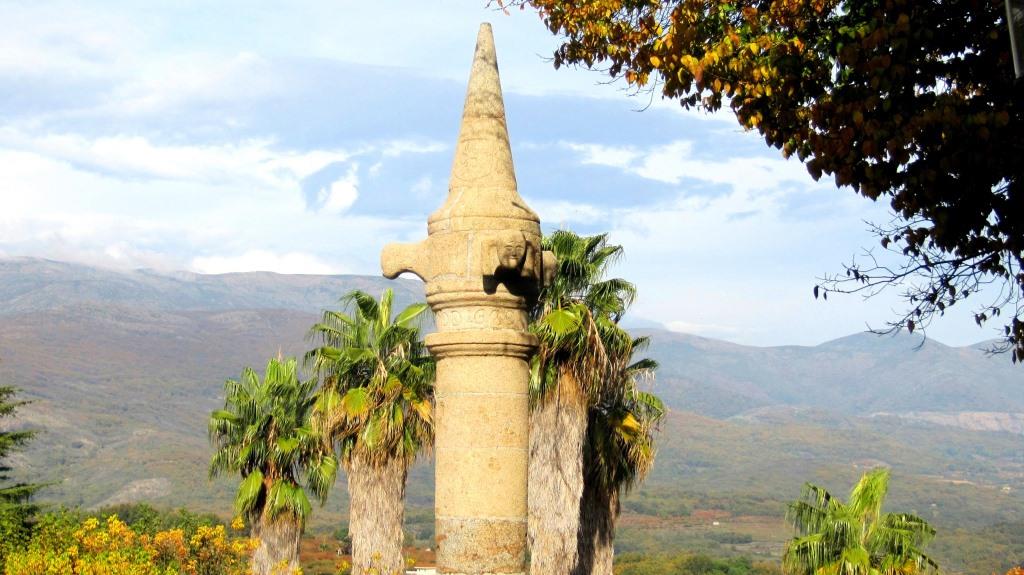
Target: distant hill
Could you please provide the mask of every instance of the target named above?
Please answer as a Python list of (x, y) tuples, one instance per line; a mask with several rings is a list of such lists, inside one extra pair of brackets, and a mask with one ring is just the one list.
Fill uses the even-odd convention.
[[(780, 519), (784, 500), (797, 497), (802, 481), (812, 480), (844, 490), (867, 467), (884, 463), (894, 469), (894, 503), (920, 511), (940, 527), (981, 545), (987, 526), (1024, 520), (1024, 370), (1004, 357), (989, 357), (975, 347), (955, 348), (907, 337), (889, 338), (858, 334), (816, 346), (751, 347), (643, 327), (652, 342), (648, 353), (662, 364), (654, 386), (672, 410), (661, 431), (658, 461), (646, 485), (627, 499), (622, 549), (715, 544), (691, 510), (711, 509), (715, 517), (761, 516), (762, 527), (734, 527), (756, 539), (737, 551), (774, 554), (787, 533)], [(222, 382), (248, 366), (261, 367), (273, 354), (300, 354), (309, 347), (304, 335), (321, 311), (353, 287), (375, 293), (392, 286), (401, 305), (422, 298), (422, 283), (363, 276), (295, 276), (261, 273), (211, 275), (113, 271), (44, 260), (0, 260), (0, 382), (20, 386), (34, 403), (24, 408), (22, 421), (43, 432), (16, 464), (33, 479), (60, 482), (44, 495), (48, 500), (90, 506), (137, 500), (228, 512), (233, 488), (230, 481), (209, 482), (205, 474), (210, 452), (206, 437), (206, 417), (222, 400)], [(410, 506), (427, 506), (433, 501), (429, 460), (415, 469), (408, 489)], [(317, 522), (337, 520), (345, 507), (341, 484), (327, 509), (318, 514)], [(950, 543), (944, 556), (956, 557), (958, 547)], [(693, 526), (697, 539), (680, 539)]]
[(773, 406), (795, 406), (820, 408), (846, 415), (868, 415), (878, 412), (1024, 412), (1024, 369), (1011, 363), (1006, 355), (988, 356), (979, 346), (951, 347), (911, 335), (881, 336), (869, 333), (856, 334), (814, 346), (749, 347), (690, 335), (643, 330), (651, 337), (650, 355), (658, 359), (660, 366), (658, 373), (659, 388), (670, 405), (718, 417), (730, 417), (749, 410)]
[(394, 288), (397, 302), (404, 304), (423, 297), (421, 282), (405, 279), (390, 281), (381, 277), (350, 275), (285, 275), (267, 272), (230, 273), (210, 275), (182, 272), (164, 274), (146, 270), (114, 271), (76, 264), (31, 258), (0, 259), (0, 314), (7, 315), (51, 310), (78, 304), (113, 304), (121, 307), (166, 311), (178, 311), (258, 309), (284, 309), (317, 313), (322, 309), (335, 306), (340, 295), (352, 289), (360, 289), (377, 295), (385, 286)]
[[(987, 356), (979, 345), (956, 348), (904, 334), (893, 337), (862, 333), (813, 346), (754, 347), (650, 328), (650, 323), (626, 324), (651, 338), (649, 354), (659, 360), (658, 389), (670, 406), (715, 417), (729, 417), (773, 406), (820, 408), (845, 415), (891, 413), (1024, 412), (1024, 371), (1003, 356)], [(210, 333), (234, 327), (241, 333), (256, 326), (270, 310), (279, 310), (277, 321), (311, 323), (309, 315), (336, 306), (339, 296), (354, 288), (377, 294), (386, 287), (394, 288), (399, 306), (423, 299), (422, 283), (412, 280), (391, 281), (371, 276), (284, 275), (265, 272), (207, 275), (184, 272), (164, 274), (143, 270), (125, 272), (32, 258), (0, 260), (0, 318), (8, 333), (21, 332), (23, 338), (63, 337), (72, 358), (81, 346), (91, 347), (90, 361), (111, 361), (110, 367), (119, 366), (117, 359), (103, 356), (154, 343), (136, 340), (113, 346), (118, 335), (175, 335), (169, 345), (177, 351), (202, 339), (196, 332)], [(203, 343), (197, 351), (204, 355), (195, 368), (202, 370), (227, 359), (239, 342), (232, 339), (210, 346)], [(61, 323), (93, 322), (89, 337), (61, 330)], [(278, 332), (276, 344), (289, 348), (301, 343), (302, 333)], [(957, 424), (953, 420), (932, 417), (933, 421)], [(166, 368), (180, 374), (178, 364)], [(48, 324), (54, 333), (46, 334), (43, 326)], [(254, 342), (260, 338), (256, 331), (250, 338)]]

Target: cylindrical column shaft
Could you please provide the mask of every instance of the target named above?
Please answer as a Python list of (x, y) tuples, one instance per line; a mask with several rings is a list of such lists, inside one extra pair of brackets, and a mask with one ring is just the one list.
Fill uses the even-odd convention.
[(436, 489), (435, 504), (438, 539), (438, 563), (448, 573), (519, 573), (524, 571), (525, 558), (528, 439), (528, 365), (525, 358), (509, 356), (457, 356), (441, 357), (437, 366), (436, 403), (437, 426), (435, 430)]

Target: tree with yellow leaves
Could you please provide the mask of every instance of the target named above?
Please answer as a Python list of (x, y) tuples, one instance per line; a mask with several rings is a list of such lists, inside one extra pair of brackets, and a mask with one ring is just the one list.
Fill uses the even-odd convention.
[(760, 133), (766, 143), (802, 160), (815, 180), (825, 175), (871, 199), (888, 201), (895, 215), (891, 223), (875, 226), (885, 258), (869, 251), (814, 288), (815, 295), (837, 292), (875, 293), (891, 286), (902, 286), (907, 310), (890, 323), (890, 330), (920, 330), (951, 307), (992, 284), (974, 310), (978, 325), (1005, 315), (1003, 350), (1010, 350), (1013, 361), (1024, 360), (1024, 89), (1015, 78), (1005, 0), (641, 0), (495, 0), (500, 4), (534, 8), (562, 43), (554, 53), (554, 66), (583, 65), (622, 79), (636, 91), (650, 90), (690, 108), (714, 111), (728, 105), (742, 126)]

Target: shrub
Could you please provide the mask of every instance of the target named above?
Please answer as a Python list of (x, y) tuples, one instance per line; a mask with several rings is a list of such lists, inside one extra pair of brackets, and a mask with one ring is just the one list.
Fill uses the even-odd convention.
[(253, 540), (228, 537), (223, 525), (212, 526), (200, 525), (189, 538), (181, 528), (159, 531), (152, 535), (137, 532), (113, 514), (102, 521), (92, 516), (82, 520), (70, 513), (44, 515), (26, 547), (10, 553), (5, 559), (5, 574), (10, 575), (247, 575), (250, 557), (256, 546)]
[(27, 544), (31, 531), (30, 515), (21, 509), (11, 506), (0, 504), (0, 565), (1, 567), (7, 554)]
[(187, 538), (191, 538), (201, 526), (212, 527), (223, 524), (216, 515), (195, 513), (183, 508), (175, 510), (158, 509), (146, 503), (132, 503), (117, 505), (103, 508), (90, 515), (102, 520), (114, 514), (137, 533), (153, 536), (160, 531), (167, 531), (173, 529), (181, 529)]

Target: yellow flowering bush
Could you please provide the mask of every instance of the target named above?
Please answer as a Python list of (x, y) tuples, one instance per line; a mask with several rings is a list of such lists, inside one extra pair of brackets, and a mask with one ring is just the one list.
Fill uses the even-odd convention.
[(236, 531), (240, 531), (245, 529), (245, 522), (241, 516), (236, 516), (232, 521), (231, 528)]
[(113, 514), (103, 522), (93, 517), (79, 522), (64, 516), (46, 517), (26, 548), (15, 551), (6, 557), (3, 571), (8, 575), (247, 575), (251, 555), (258, 543), (254, 540), (227, 536), (224, 526), (200, 526), (192, 537), (187, 539), (181, 529), (161, 530), (152, 536), (137, 533)]
[(301, 567), (295, 568), (291, 568), (288, 561), (283, 560), (271, 567), (271, 575), (304, 575), (303, 571)]

